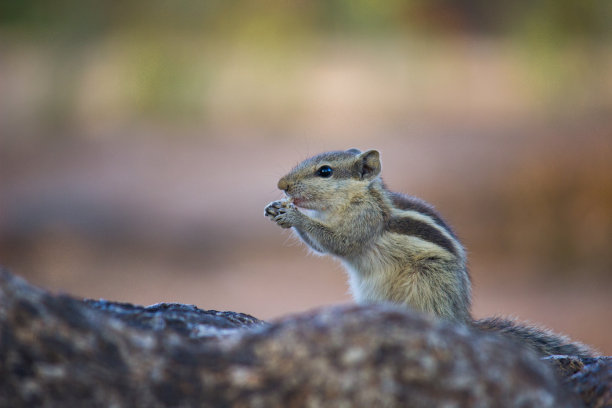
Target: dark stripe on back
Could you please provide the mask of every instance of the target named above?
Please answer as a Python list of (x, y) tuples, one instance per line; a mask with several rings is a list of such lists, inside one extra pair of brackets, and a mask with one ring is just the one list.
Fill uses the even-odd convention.
[(411, 210), (431, 217), (438, 225), (446, 230), (453, 238), (457, 239), (456, 235), (450, 226), (444, 221), (433, 207), (426, 202), (415, 197), (405, 195), (400, 193), (390, 192), (390, 196), (394, 206), (397, 208), (404, 210)]
[(434, 227), (422, 221), (407, 217), (398, 217), (392, 218), (387, 222), (387, 230), (395, 233), (417, 237), (437, 245), (457, 256), (457, 252), (452, 242), (438, 230)]

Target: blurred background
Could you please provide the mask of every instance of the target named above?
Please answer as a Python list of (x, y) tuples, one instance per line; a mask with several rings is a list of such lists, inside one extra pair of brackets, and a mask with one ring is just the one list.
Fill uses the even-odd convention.
[(281, 196), (275, 182), (297, 162), (324, 150), (377, 148), (382, 154), (384, 178), (391, 189), (419, 196), (434, 204), (461, 237), (469, 252), (476, 316), (509, 315), (553, 328), (612, 355), (612, 2), (606, 0), (560, 1), (411, 0), (378, 2), (361, 0), (207, 1), (130, 0), (125, 2), (26, 0), (0, 3), (0, 263), (38, 285), (79, 296), (147, 304), (165, 301), (190, 303), (206, 309), (233, 310), (269, 319), (322, 306), (350, 302), (342, 266), (329, 258), (313, 256), (287, 232), (263, 217), (263, 206)]

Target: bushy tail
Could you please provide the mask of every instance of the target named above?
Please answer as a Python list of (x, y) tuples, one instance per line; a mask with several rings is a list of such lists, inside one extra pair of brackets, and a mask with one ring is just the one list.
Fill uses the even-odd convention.
[(485, 331), (499, 333), (505, 336), (509, 336), (517, 341), (530, 347), (543, 356), (556, 355), (570, 355), (582, 358), (594, 357), (597, 354), (586, 346), (578, 342), (574, 342), (566, 336), (557, 334), (549, 330), (521, 324), (509, 319), (499, 318), (495, 317), (476, 320), (474, 323), (477, 328)]

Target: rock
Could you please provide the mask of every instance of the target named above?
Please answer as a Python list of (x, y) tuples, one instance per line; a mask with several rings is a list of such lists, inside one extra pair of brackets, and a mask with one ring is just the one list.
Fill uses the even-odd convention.
[(567, 380), (567, 384), (577, 393), (578, 393), (587, 407), (597, 408), (612, 407), (612, 358), (608, 357), (599, 357), (572, 376)]
[[(51, 295), (2, 270), (0, 279), (0, 406), (14, 407), (31, 406), (200, 407), (302, 407), (444, 406), (463, 407), (482, 406), (511, 407), (572, 407), (581, 405), (551, 366), (520, 346), (499, 336), (474, 332), (467, 328), (386, 305), (333, 307), (287, 318), (268, 324), (246, 315), (200, 310), (192, 306), (159, 304), (148, 308), (102, 301), (84, 301), (61, 295)], [(595, 378), (610, 379), (602, 367), (593, 367)], [(568, 381), (581, 388), (580, 371)], [(584, 392), (590, 395), (604, 395), (587, 387)]]
[[(544, 357), (543, 359), (551, 364), (562, 377), (568, 377), (578, 372), (584, 368), (585, 364), (582, 359), (577, 357), (564, 355), (554, 355), (556, 356)], [(595, 361), (594, 359), (590, 359), (591, 363)]]
[(111, 302), (104, 300), (95, 300), (85, 299), (84, 303), (95, 309), (101, 310), (108, 315), (119, 319), (133, 327), (152, 330), (172, 332), (197, 339), (214, 338), (234, 333), (241, 329), (254, 327), (267, 324), (249, 315), (227, 311), (223, 312), (212, 310), (201, 310), (194, 306), (174, 303), (161, 303), (145, 307), (127, 303)]
[(580, 396), (585, 406), (594, 408), (607, 407), (612, 407), (612, 357), (578, 358), (574, 356), (551, 356), (543, 359), (551, 364), (565, 381), (567, 387)]

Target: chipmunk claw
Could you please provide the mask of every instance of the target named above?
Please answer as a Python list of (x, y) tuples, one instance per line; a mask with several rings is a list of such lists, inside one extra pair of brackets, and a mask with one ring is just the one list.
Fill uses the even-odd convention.
[(282, 228), (286, 228), (284, 229), (291, 228), (293, 225), (292, 218), (290, 209), (285, 208), (281, 208), (278, 215), (274, 217), (274, 221)]
[(283, 200), (278, 200), (272, 202), (266, 206), (264, 212), (264, 216), (269, 217), (275, 217), (281, 213), (285, 210), (293, 207), (293, 206), (290, 200), (285, 199)]
[(270, 203), (266, 207), (264, 211), (264, 216), (269, 217), (273, 221), (277, 223), (280, 227), (285, 228), (290, 228), (294, 226), (296, 215), (297, 209), (293, 206), (289, 200), (279, 200)]

